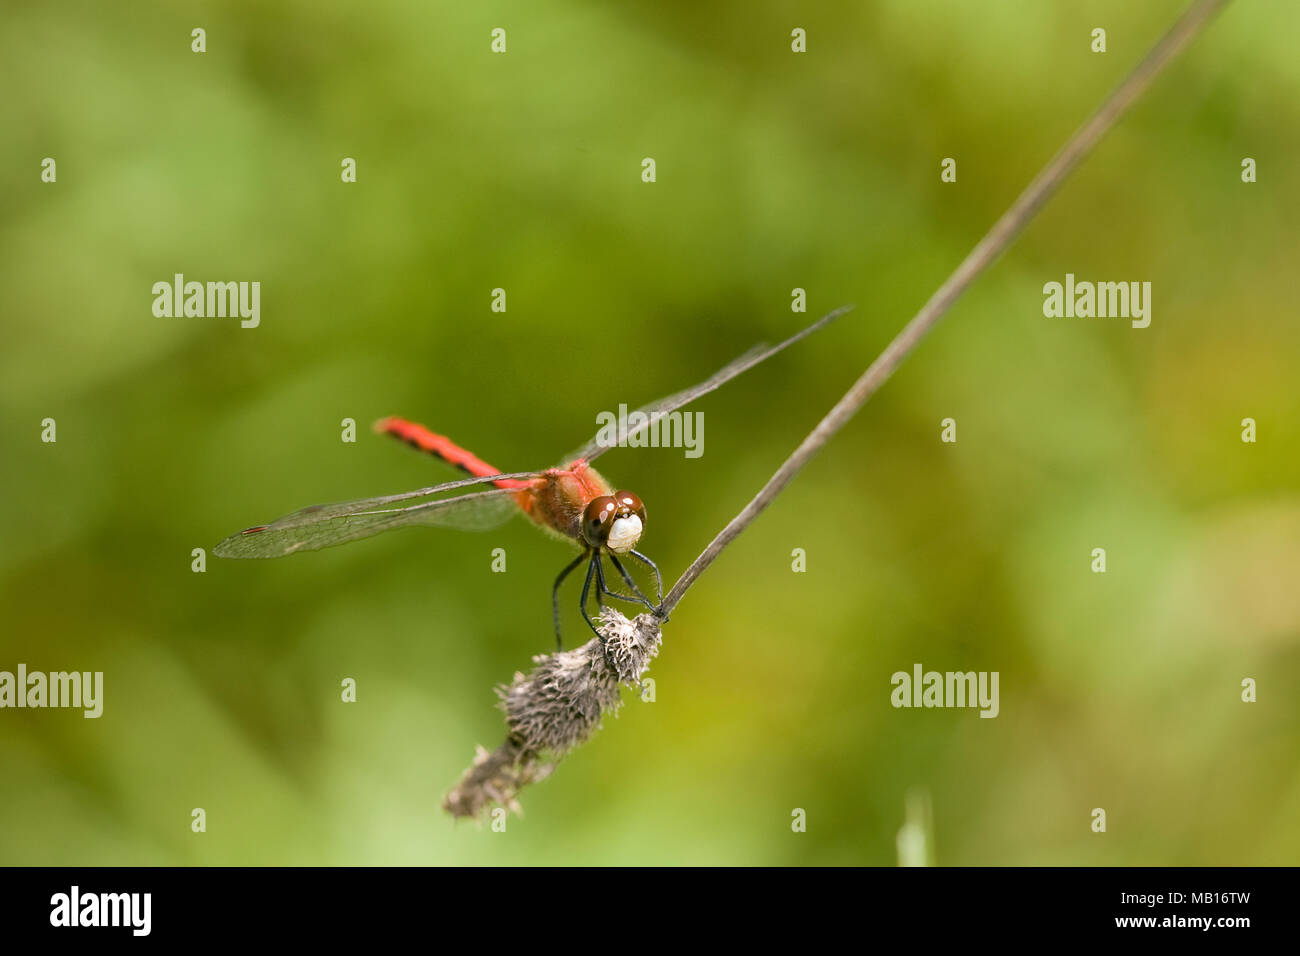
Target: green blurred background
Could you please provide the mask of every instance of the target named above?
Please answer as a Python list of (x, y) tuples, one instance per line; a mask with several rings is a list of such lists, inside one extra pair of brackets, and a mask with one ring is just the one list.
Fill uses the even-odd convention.
[[(595, 432), (595, 414), (689, 386), (746, 348), (850, 301), (856, 312), (705, 400), (704, 457), (664, 448), (611, 451), (600, 468), (648, 502), (646, 549), (674, 580), (935, 288), (1021, 188), (1184, 7), (1183, 0), (1153, 2), (591, 3), (294, 3), (8, 4), (3, 13), (0, 424), (3, 428), (0, 669), (105, 671), (105, 712), (0, 710), (0, 862), (80, 864), (893, 864), (908, 792), (930, 794), (939, 864), (1289, 864), (1300, 850), (1300, 396), (1295, 284), (1300, 208), (1300, 7), (1286, 1), (1237, 3), (1193, 45), (882, 391), (698, 582), (667, 626), (653, 704), (636, 699), (525, 799), (505, 834), (448, 819), (438, 802), (475, 753), (504, 735), (492, 688), (550, 647), (549, 586), (568, 552), (520, 520), (485, 535), (419, 528), (274, 562), (220, 561), (192, 573), (190, 550), (307, 504), (415, 489), (455, 474), (367, 430), (386, 413), (426, 422), (507, 471), (547, 466)], [(890, 707), (891, 673), (924, 667), (1001, 673), (1001, 716)], [(151, 285), (173, 275), (262, 282), (262, 323), (153, 317)], [(1043, 318), (1041, 285), (1064, 277), (1153, 282), (1153, 323)], [(809, 315), (790, 313), (792, 288), (808, 289)], [(340, 183), (341, 158), (357, 158), (359, 183)], [(1107, 548), (1109, 572), (1090, 573), (1091, 548)], [(958, 183), (940, 183), (939, 161), (957, 158)], [(1108, 29), (1108, 53), (1089, 52), (1094, 26)], [(938, 441), (944, 417), (958, 420), (958, 444)], [(339, 681), (357, 679), (358, 703), (340, 703)], [(1259, 161), (1258, 184), (1240, 182), (1244, 156)], [(1108, 833), (1090, 832), (1092, 807), (1108, 810)], [(58, 160), (57, 184), (39, 182), (44, 156)], [(808, 53), (790, 52), (791, 28), (807, 29)], [(488, 51), (496, 26), (508, 30), (508, 54)], [(44, 417), (58, 420), (57, 445), (39, 441)], [(343, 417), (360, 423), (355, 445), (339, 441)], [(1240, 702), (1242, 678), (1258, 680), (1258, 703)], [(488, 310), (493, 288), (508, 290), (508, 313)], [(1258, 444), (1239, 440), (1245, 416), (1258, 420)], [(190, 832), (191, 808), (206, 808), (207, 833)], [(207, 53), (189, 52), (195, 26), (207, 29)], [(507, 549), (508, 573), (490, 573), (495, 547)], [(658, 182), (640, 182), (645, 156), (656, 158)], [(807, 833), (791, 832), (792, 809), (807, 810)], [(791, 572), (792, 549), (806, 549), (807, 573)]]

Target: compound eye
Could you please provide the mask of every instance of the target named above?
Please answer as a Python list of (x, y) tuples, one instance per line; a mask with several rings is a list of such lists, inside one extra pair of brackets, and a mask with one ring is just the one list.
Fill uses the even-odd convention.
[(618, 511), (619, 506), (614, 497), (608, 496), (600, 496), (593, 499), (584, 510), (582, 531), (584, 539), (590, 544), (597, 546), (604, 544), (608, 536), (612, 522)]
[(645, 507), (639, 496), (629, 490), (620, 490), (615, 492), (614, 498), (617, 502), (620, 511), (625, 510), (638, 516), (644, 526), (646, 519)]

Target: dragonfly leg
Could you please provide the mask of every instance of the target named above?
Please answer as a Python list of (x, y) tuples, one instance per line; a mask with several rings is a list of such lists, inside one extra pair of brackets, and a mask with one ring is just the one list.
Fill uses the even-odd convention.
[[(622, 577), (632, 590), (636, 600), (643, 604), (652, 611), (655, 610), (655, 605), (650, 602), (644, 595), (628, 572), (615, 555), (611, 553), (609, 556), (611, 561)], [(612, 596), (618, 597), (627, 600), (626, 596), (610, 592)]]
[(603, 611), (604, 606), (603, 595), (610, 593), (604, 580), (603, 567), (601, 560), (600, 553), (597, 551), (593, 553), (592, 562), (595, 566), (596, 578), (596, 599), (598, 607)]
[(657, 601), (662, 605), (662, 581), (659, 569), (655, 563), (649, 558), (638, 551), (632, 550), (629, 553), (652, 569), (655, 575), (656, 585)]
[(582, 590), (580, 608), (583, 616), (591, 629), (603, 643), (604, 639), (589, 615), (587, 609), (587, 601), (592, 581), (598, 566), (598, 554), (593, 554)]
[[(595, 559), (597, 563), (597, 573), (598, 595), (603, 594), (630, 603), (645, 603), (647, 607), (654, 608), (641, 595), (634, 582), (629, 579), (623, 568), (619, 567), (624, 577), (636, 592), (636, 596), (624, 594), (610, 589), (604, 575), (600, 554)], [(611, 560), (618, 564), (617, 560), (610, 554)]]
[(584, 551), (562, 570), (554, 582), (552, 598), (553, 608), (553, 620), (558, 652), (563, 650), (560, 612), (559, 603), (559, 590), (563, 582), (567, 577), (587, 556), (587, 552)]

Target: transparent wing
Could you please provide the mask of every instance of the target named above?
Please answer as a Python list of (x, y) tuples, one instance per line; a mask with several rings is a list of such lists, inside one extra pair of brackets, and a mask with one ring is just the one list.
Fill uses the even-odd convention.
[(572, 454), (566, 463), (580, 458), (591, 461), (611, 448), (621, 446), (630, 438), (653, 426), (667, 414), (718, 388), (725, 383), (820, 329), (853, 307), (845, 306), (831, 312), (791, 337), (774, 346), (763, 344), (754, 347), (699, 384), (644, 406), (628, 414), (625, 421), (620, 422), (617, 437), (613, 439), (602, 431), (585, 446)]
[[(268, 525), (251, 528), (228, 537), (212, 549), (215, 555), (227, 558), (268, 558), (284, 556), (299, 551), (318, 550), (373, 535), (390, 529), (414, 525), (426, 525), (485, 531), (501, 524), (517, 511), (516, 489), (490, 488), (459, 496), (392, 508), (383, 505), (443, 490), (493, 480), (484, 478), (453, 482), (416, 492), (331, 505), (310, 506), (275, 520)], [(494, 477), (528, 477), (524, 474)]]

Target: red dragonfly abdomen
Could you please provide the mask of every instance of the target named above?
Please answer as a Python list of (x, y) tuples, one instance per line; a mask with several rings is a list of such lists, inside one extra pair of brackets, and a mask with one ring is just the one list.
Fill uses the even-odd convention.
[[(540, 527), (571, 539), (580, 539), (582, 514), (588, 503), (595, 497), (613, 494), (612, 488), (602, 476), (584, 460), (578, 459), (564, 468), (552, 468), (540, 473), (533, 479), (502, 479), (492, 482), (497, 487), (517, 490), (516, 501), (523, 512)], [(375, 430), (390, 435), (475, 477), (487, 477), (503, 473), (446, 437), (433, 432), (423, 426), (398, 417), (388, 417), (376, 423)]]
[[(447, 437), (434, 433), (423, 426), (397, 417), (389, 417), (375, 423), (375, 431), (393, 436), (411, 446), (434, 456), (474, 477), (488, 477), (502, 472), (455, 443)], [(524, 489), (530, 487), (530, 481), (515, 479), (502, 479), (492, 483), (497, 487), (504, 488)]]

